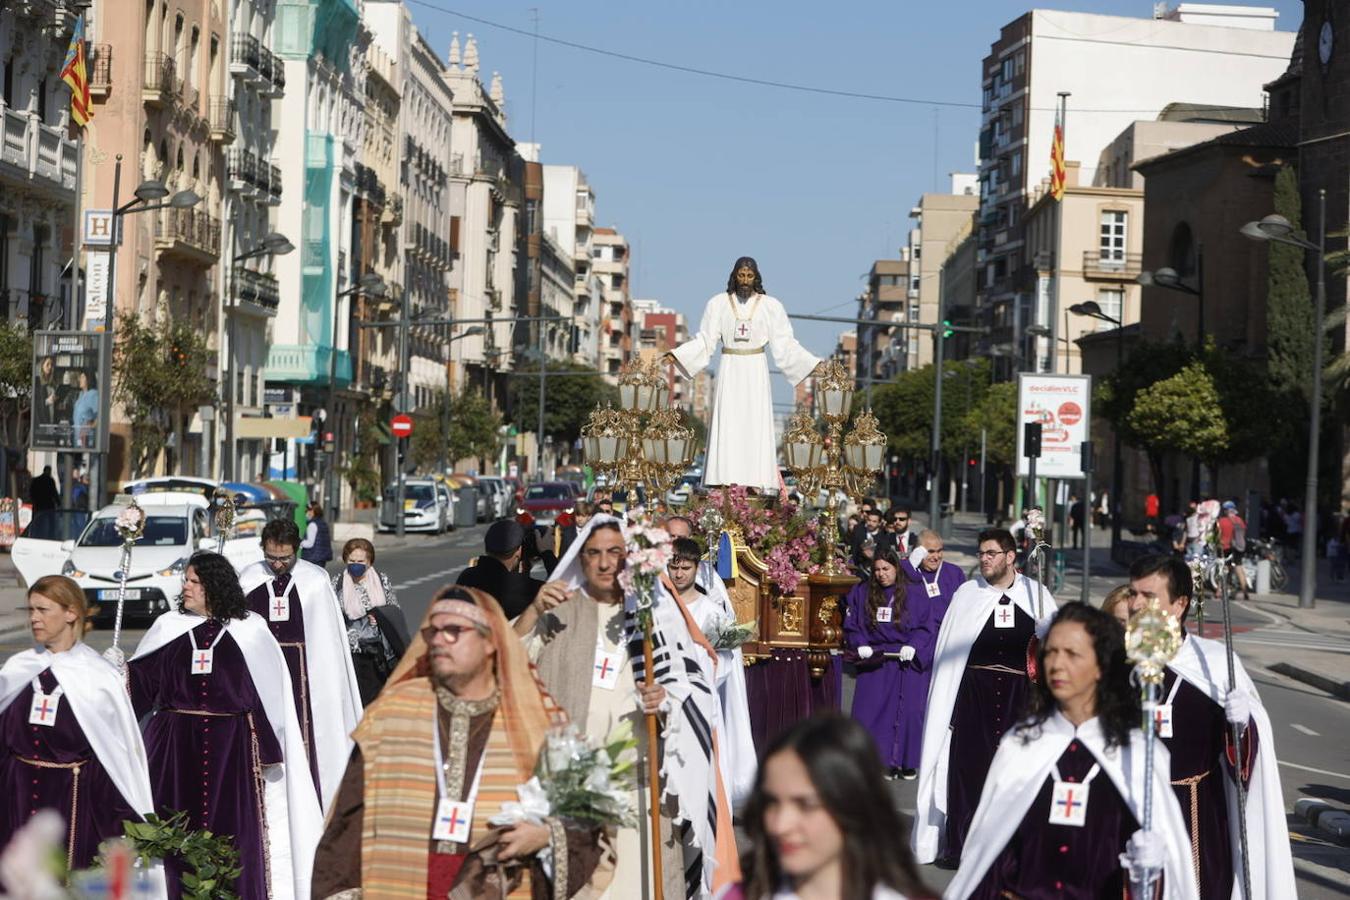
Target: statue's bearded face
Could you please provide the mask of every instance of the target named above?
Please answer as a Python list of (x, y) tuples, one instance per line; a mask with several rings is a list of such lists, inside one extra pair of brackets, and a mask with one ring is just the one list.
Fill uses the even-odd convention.
[(754, 270), (747, 266), (743, 266), (736, 271), (735, 276), (736, 285), (740, 289), (753, 289), (756, 280), (756, 276)]

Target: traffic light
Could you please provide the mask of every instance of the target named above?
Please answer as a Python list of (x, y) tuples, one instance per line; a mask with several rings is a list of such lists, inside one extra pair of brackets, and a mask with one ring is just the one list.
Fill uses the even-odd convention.
[(942, 324), (943, 326), (942, 336), (944, 339), (949, 338), (954, 334), (954, 330), (952, 326), (952, 322), (949, 320), (943, 320)]

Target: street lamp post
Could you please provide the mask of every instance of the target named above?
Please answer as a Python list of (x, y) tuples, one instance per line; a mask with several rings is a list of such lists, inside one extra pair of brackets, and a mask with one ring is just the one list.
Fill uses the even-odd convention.
[[(226, 376), (224, 389), (225, 411), (225, 451), (222, 467), (223, 481), (235, 480), (235, 441), (234, 436), (235, 408), (236, 356), (235, 325), (235, 304), (233, 298), (233, 290), (236, 284), (236, 267), (246, 260), (267, 255), (284, 255), (294, 251), (294, 246), (286, 236), (277, 232), (271, 232), (264, 237), (260, 245), (242, 253), (234, 252), (227, 278), (227, 288), (225, 296), (225, 322), (227, 333)], [(233, 251), (237, 251), (238, 233), (237, 224), (231, 227), (231, 243)]]
[(121, 235), (121, 220), (125, 215), (168, 208), (187, 209), (199, 203), (202, 198), (191, 190), (178, 191), (171, 196), (167, 187), (159, 180), (148, 180), (139, 185), (134, 192), (134, 199), (119, 206), (121, 173), (123, 156), (118, 154), (115, 162), (112, 197), (111, 242), (108, 255), (107, 295), (104, 319), (104, 351), (100, 368), (99, 387), (104, 393), (104, 402), (98, 418), (98, 444), (102, 449), (97, 489), (91, 492), (91, 499), (107, 495), (111, 454), (109, 446), (110, 422), (112, 409), (111, 368), (115, 345), (116, 285), (116, 263)]
[[(1112, 548), (1116, 546), (1121, 539), (1122, 519), (1123, 449), (1119, 425), (1113, 428), (1113, 466), (1111, 492), (1111, 508)], [(1123, 366), (1124, 352), (1124, 326), (1121, 320), (1103, 313), (1098, 302), (1090, 300), (1071, 305), (1068, 311), (1075, 315), (1081, 315), (1107, 322), (1116, 326), (1117, 361), (1116, 369), (1118, 373)], [(1084, 499), (1084, 514), (1087, 515), (1088, 498)]]
[[(386, 290), (385, 280), (378, 274), (372, 272), (362, 276), (355, 285), (337, 293), (334, 302), (333, 328), (330, 335), (329, 364), (324, 430), (333, 434), (332, 448), (326, 452), (325, 496), (329, 510), (329, 523), (337, 522), (340, 510), (336, 476), (338, 429), (336, 405), (337, 334), (340, 320), (341, 299), (363, 293), (372, 296), (383, 296)], [(349, 354), (351, 341), (349, 328), (348, 332)]]
[(1254, 240), (1287, 244), (1315, 252), (1317, 256), (1317, 280), (1314, 328), (1313, 377), (1309, 426), (1305, 499), (1303, 515), (1302, 553), (1299, 598), (1299, 608), (1313, 608), (1315, 604), (1318, 515), (1317, 506), (1321, 402), (1323, 382), (1323, 331), (1326, 301), (1325, 282), (1326, 190), (1319, 189), (1319, 237), (1316, 243), (1297, 236), (1291, 223), (1283, 216), (1269, 215), (1258, 222), (1249, 222), (1240, 230), (1243, 235)]

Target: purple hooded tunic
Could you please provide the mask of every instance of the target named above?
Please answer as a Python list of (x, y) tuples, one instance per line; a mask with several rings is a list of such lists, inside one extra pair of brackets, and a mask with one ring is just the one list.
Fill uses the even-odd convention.
[[(72, 869), (90, 868), (102, 840), (122, 836), (124, 820), (140, 821), (140, 816), (127, 803), (95, 755), (65, 696), (58, 702), (54, 726), (28, 724), (33, 692), (31, 685), (20, 691), (0, 716), (0, 786), (4, 791), (0, 804), (0, 848), (8, 844), (14, 833), (41, 809), (53, 809), (69, 822), (65, 842), (67, 861)], [(50, 694), (59, 684), (49, 668), (38, 675), (44, 693)]]
[[(892, 768), (917, 768), (920, 762), (924, 710), (936, 636), (932, 613), (933, 602), (920, 582), (911, 583), (900, 595), (904, 605), (896, 603), (897, 590), (894, 586), (883, 590), (884, 606), (877, 611), (890, 610), (891, 621), (879, 621), (869, 608), (868, 597), (870, 584), (865, 582), (854, 587), (846, 598), (843, 628), (846, 646), (854, 650), (862, 646), (871, 646), (874, 655), (858, 662), (852, 715), (871, 732), (885, 766)], [(897, 652), (906, 645), (915, 647), (915, 658), (904, 663), (883, 654)]]
[[(268, 898), (268, 867), (264, 843), (266, 828), (262, 791), (262, 767), (283, 762), (283, 751), (267, 718), (241, 650), (228, 633), (215, 646), (210, 674), (189, 674), (193, 647), (186, 633), (150, 654), (128, 663), (132, 701), (139, 718), (154, 712), (144, 731), (153, 792), (158, 811), (186, 811), (190, 827), (232, 837), (243, 871), (234, 888), (243, 900)], [(198, 648), (209, 648), (222, 626), (209, 619), (192, 630)], [(169, 860), (165, 867), (174, 883), (182, 871)]]

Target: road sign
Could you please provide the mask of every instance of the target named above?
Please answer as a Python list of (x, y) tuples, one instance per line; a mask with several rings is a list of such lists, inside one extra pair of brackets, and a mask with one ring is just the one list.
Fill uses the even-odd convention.
[(407, 415), (401, 414), (396, 416), (392, 419), (390, 424), (392, 433), (395, 437), (402, 438), (410, 436), (413, 430), (413, 421), (411, 417)]

